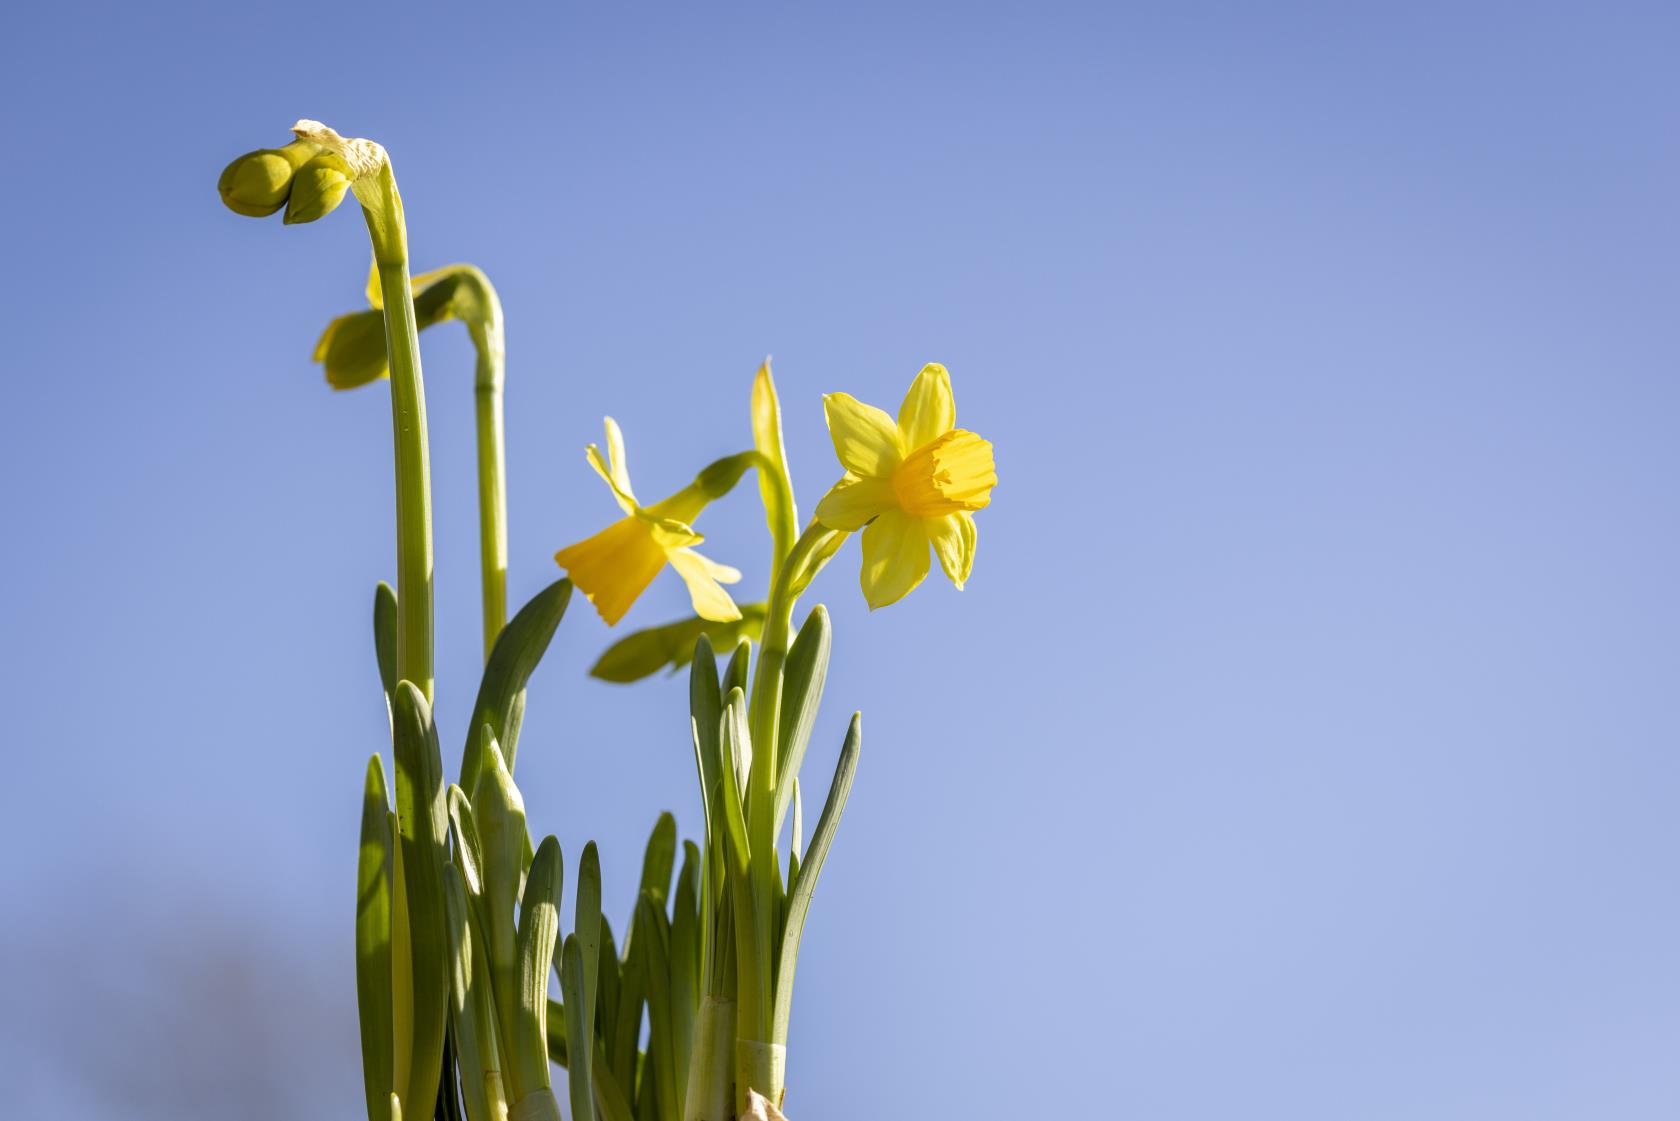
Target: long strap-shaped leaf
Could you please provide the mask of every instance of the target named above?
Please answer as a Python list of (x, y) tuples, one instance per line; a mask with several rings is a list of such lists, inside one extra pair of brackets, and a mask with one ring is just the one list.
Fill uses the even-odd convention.
[(393, 1062), (391, 907), (393, 860), (388, 794), (381, 759), (377, 753), (370, 757), (366, 773), (358, 866), (358, 890), (356, 928), (356, 973), (366, 1106), (370, 1121), (383, 1121), (388, 1114)]
[(673, 1047), (672, 1014), (672, 998), (670, 982), (670, 938), (667, 918), (652, 893), (644, 892), (638, 902), (638, 927), (645, 942), (644, 950), (648, 981), (649, 1060), (660, 1117), (675, 1117), (681, 1106)]
[(580, 862), (578, 896), (574, 934), (567, 938), (562, 951), (561, 976), (563, 992), (568, 1012), (568, 1038), (577, 1038), (581, 1043), (569, 1069), (569, 1091), (574, 1118), (589, 1118), (592, 1114), (595, 1095), (593, 1080), (595, 1005), (597, 993), (597, 972), (601, 941), (601, 889), (598, 851), (594, 842), (588, 842)]
[(443, 1057), (448, 1001), (448, 944), (443, 872), (446, 855), (447, 814), (438, 741), (429, 704), (414, 683), (404, 680), (397, 687), (394, 710), (397, 827), (403, 860), (413, 982), (413, 1032), (408, 1082), (402, 1091), (405, 1111), (420, 1115), (436, 1101)]
[(468, 1121), (499, 1121), (490, 1097), (490, 1078), (496, 1070), (493, 1017), (485, 1015), (489, 1006), (481, 1002), (480, 976), (487, 976), (482, 969), (483, 948), (474, 944), (471, 932), (466, 890), (461, 870), (452, 862), (445, 865), (445, 890), (451, 957), (451, 1022), (461, 1075), (460, 1083)]
[[(376, 659), (387, 706), (388, 719), (393, 719), (393, 699), (398, 678), (397, 648), (398, 605), (395, 591), (382, 580), (376, 587), (373, 617)], [(382, 1100), (380, 1110), (388, 1108)], [(378, 1121), (383, 1121), (383, 1114)]]
[(791, 646), (784, 668), (782, 701), (778, 719), (778, 734), (774, 831), (778, 837), (792, 798), (793, 788), (813, 730), (825, 685), (831, 651), (832, 633), (826, 608), (819, 604), (811, 612)]
[(475, 792), (484, 748), (480, 729), (488, 723), (499, 743), (509, 772), (514, 768), (518, 736), (523, 715), (525, 685), (543, 656), (568, 604), (572, 588), (571, 581), (561, 578), (531, 599), (499, 633), (487, 663), (469, 725), (468, 740), (463, 755), (460, 784), (465, 791)]
[(817, 823), (809, 846), (788, 896), (775, 988), (771, 1042), (786, 1046), (794, 976), (801, 935), (817, 881), (837, 830), (855, 775), (861, 744), (861, 713), (854, 713), (839, 757), (827, 800)]
[(550, 835), (540, 843), (528, 877), (521, 902), (517, 946), (517, 1008), (509, 1073), (512, 1090), (510, 1097), (517, 1103), (550, 1086), (546, 1035), (547, 991), (559, 929), (558, 917), (564, 869), (558, 842)]

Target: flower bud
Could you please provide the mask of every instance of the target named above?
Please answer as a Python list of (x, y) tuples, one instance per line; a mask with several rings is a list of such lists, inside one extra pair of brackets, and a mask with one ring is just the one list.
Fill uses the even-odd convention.
[(386, 336), (383, 311), (376, 309), (342, 315), (331, 322), (318, 341), (312, 360), (324, 364), (327, 382), (335, 389), (351, 389), (388, 376)]
[(285, 224), (297, 224), (315, 221), (334, 210), (342, 201), (351, 184), (352, 174), (348, 165), (339, 155), (323, 152), (312, 158), (298, 169), (293, 180), (284, 218)]
[(218, 190), (225, 205), (236, 213), (253, 217), (264, 217), (277, 211), (286, 203), (296, 171), (320, 150), (315, 144), (303, 141), (296, 141), (279, 149), (261, 149), (238, 157), (225, 168), (218, 181)]

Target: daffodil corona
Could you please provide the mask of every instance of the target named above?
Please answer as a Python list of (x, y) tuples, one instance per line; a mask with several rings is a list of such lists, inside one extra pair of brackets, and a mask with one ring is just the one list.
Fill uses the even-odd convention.
[(816, 519), (833, 530), (863, 531), (861, 585), (872, 609), (894, 603), (916, 587), (930, 570), (929, 547), (954, 585), (961, 589), (971, 573), (977, 543), (972, 513), (988, 505), (996, 477), (991, 443), (974, 433), (955, 427), (954, 397), (945, 367), (929, 363), (915, 378), (902, 404), (896, 422), (883, 411), (841, 392), (824, 396), (826, 418), (838, 458), (847, 472), (818, 503)]
[(593, 536), (557, 552), (555, 558), (609, 626), (616, 624), (664, 566), (668, 563), (686, 583), (696, 615), (704, 619), (723, 622), (739, 619), (741, 614), (722, 584), (740, 581), (740, 571), (708, 559), (691, 547), (704, 540), (689, 524), (715, 496), (707, 492), (704, 473), (695, 483), (653, 506), (641, 507), (633, 494), (627, 469), (622, 434), (615, 420), (606, 417), (607, 458), (592, 444), (587, 448), (588, 461), (609, 487), (626, 516)]

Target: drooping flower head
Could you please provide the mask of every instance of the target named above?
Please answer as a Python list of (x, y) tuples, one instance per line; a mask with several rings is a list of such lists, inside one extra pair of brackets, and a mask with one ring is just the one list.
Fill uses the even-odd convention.
[(955, 427), (954, 397), (945, 367), (930, 363), (915, 377), (895, 421), (883, 411), (842, 393), (824, 395), (825, 415), (838, 458), (847, 472), (818, 503), (816, 519), (833, 530), (863, 531), (861, 585), (871, 609), (897, 602), (924, 579), (930, 567), (930, 546), (951, 582), (960, 590), (971, 573), (977, 540), (972, 513), (986, 506), (997, 480), (991, 444), (976, 433)]
[[(604, 420), (608, 450), (605, 458), (596, 444), (587, 446), (588, 461), (606, 483), (626, 516), (594, 535), (555, 553), (555, 558), (609, 626), (616, 624), (667, 563), (686, 583), (696, 615), (704, 619), (723, 622), (740, 619), (740, 613), (722, 584), (740, 581), (741, 572), (706, 558), (691, 547), (704, 540), (689, 524), (718, 493), (718, 485), (706, 471), (689, 486), (652, 506), (639, 505), (631, 487), (620, 428), (610, 416)], [(744, 469), (744, 464), (727, 480), (730, 487)]]

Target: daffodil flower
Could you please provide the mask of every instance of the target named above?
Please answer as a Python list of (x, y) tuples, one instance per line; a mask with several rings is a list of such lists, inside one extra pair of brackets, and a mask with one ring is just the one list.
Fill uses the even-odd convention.
[[(605, 459), (596, 445), (587, 446), (588, 461), (609, 487), (626, 516), (595, 535), (557, 552), (555, 558), (609, 626), (616, 624), (667, 563), (685, 580), (697, 616), (724, 623), (742, 618), (740, 612), (721, 584), (740, 581), (741, 572), (706, 558), (691, 547), (704, 540), (689, 524), (718, 493), (705, 471), (688, 487), (651, 506), (639, 505), (630, 485), (621, 431), (612, 417), (604, 419), (608, 451)], [(727, 485), (739, 478), (744, 463)]]
[(954, 426), (955, 406), (948, 372), (940, 364), (928, 364), (915, 378), (900, 408), (896, 423), (883, 411), (841, 392), (824, 395), (825, 415), (838, 458), (847, 472), (819, 502), (815, 519), (832, 530), (863, 531), (861, 585), (871, 609), (894, 603), (915, 588), (930, 571), (929, 546), (952, 583), (960, 590), (971, 573), (977, 540), (972, 512), (986, 507), (996, 480), (992, 444), (974, 433)]

